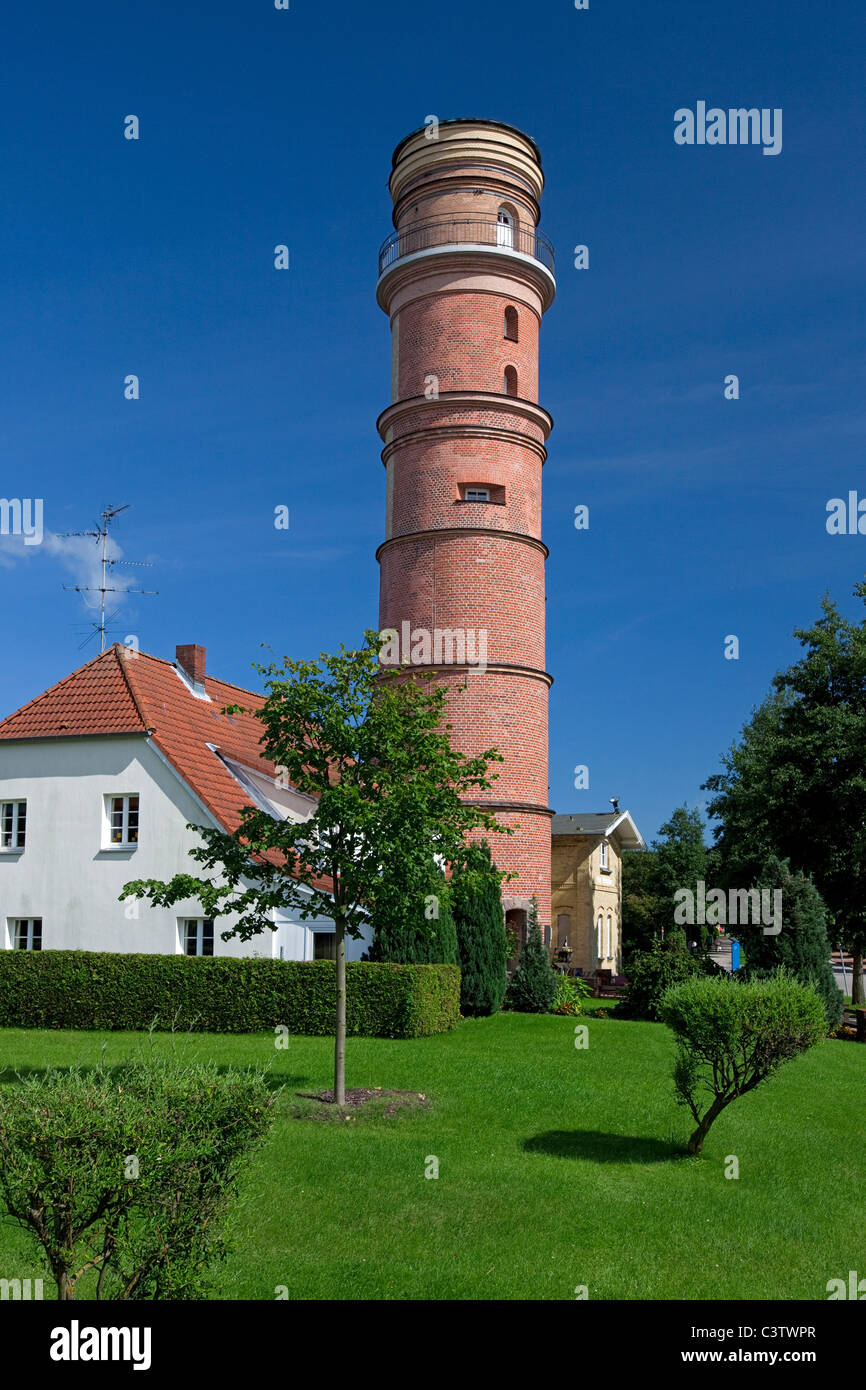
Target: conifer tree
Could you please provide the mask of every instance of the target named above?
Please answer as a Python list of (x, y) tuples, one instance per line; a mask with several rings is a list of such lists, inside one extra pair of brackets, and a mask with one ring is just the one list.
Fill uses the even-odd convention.
[(406, 964), (459, 964), (456, 929), (450, 903), (450, 891), (442, 874), (431, 881), (429, 893), (410, 902), (404, 901), (397, 911), (380, 910), (374, 923), (374, 939), (367, 958), (372, 961)]
[(529, 917), (528, 935), (508, 990), (508, 1002), (513, 1009), (520, 1012), (541, 1013), (550, 1011), (556, 994), (556, 973), (550, 962), (548, 952), (544, 946), (539, 925), (537, 903), (533, 897)]
[(501, 875), (492, 863), (490, 846), (484, 841), (479, 844), (468, 846), (461, 862), (455, 869), (450, 884), (450, 894), (461, 969), (461, 1010), (464, 1015), (491, 1015), (501, 1007), (507, 989), (505, 924), (500, 891)]
[(778, 934), (765, 934), (762, 925), (735, 926), (728, 929), (742, 942), (745, 957), (744, 978), (768, 978), (782, 966), (802, 984), (811, 984), (824, 1002), (829, 1029), (835, 1028), (841, 1020), (843, 999), (830, 963), (830, 947), (826, 925), (826, 909), (820, 894), (811, 880), (799, 872), (792, 872), (789, 863), (771, 855), (764, 863), (757, 880), (758, 887), (770, 891), (781, 890), (782, 928)]

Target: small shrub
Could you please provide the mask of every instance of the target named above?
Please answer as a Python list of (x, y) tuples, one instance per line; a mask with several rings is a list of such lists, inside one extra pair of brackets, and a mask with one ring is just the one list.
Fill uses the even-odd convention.
[(508, 988), (507, 999), (509, 1007), (516, 1011), (534, 1013), (545, 1013), (551, 1010), (556, 995), (558, 974), (553, 968), (542, 940), (536, 906), (533, 899), (527, 939)]
[[(698, 1125), (688, 1143), (689, 1153), (700, 1153), (708, 1130), (723, 1109), (736, 1098), (756, 1088), (784, 1063), (814, 1045), (827, 1033), (824, 1003), (812, 986), (804, 986), (781, 970), (774, 978), (741, 983), (729, 978), (695, 978), (670, 988), (661, 1002), (661, 1018), (672, 1030), (677, 1042), (674, 1083), (679, 1103), (687, 1107)], [(712, 1099), (703, 1114), (703, 1093)]]
[(225, 1225), (245, 1159), (266, 1135), (275, 1098), (262, 1073), (222, 1072), (210, 1065), (134, 1063), (115, 1069), (48, 1071), (0, 1091), (0, 1200), (10, 1216), (23, 1227), (47, 1261), (61, 1300), (73, 1300), (79, 1278), (90, 1269), (96, 1276), (96, 1299), (193, 1299), (207, 1296), (207, 1267), (226, 1256)]
[(577, 1016), (583, 1012), (583, 1001), (592, 994), (591, 988), (586, 981), (578, 977), (569, 977), (558, 972), (556, 982), (556, 991), (551, 1009), (552, 1013), (564, 1015)]
[(661, 1002), (666, 991), (672, 986), (708, 973), (716, 974), (720, 973), (714, 963), (704, 956), (695, 956), (682, 944), (665, 939), (664, 945), (656, 942), (650, 950), (637, 952), (630, 957), (629, 966), (630, 986), (624, 1011), (632, 1016), (657, 1021), (660, 1017)]

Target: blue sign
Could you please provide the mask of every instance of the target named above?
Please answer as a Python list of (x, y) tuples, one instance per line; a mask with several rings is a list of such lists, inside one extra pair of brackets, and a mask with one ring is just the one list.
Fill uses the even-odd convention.
[(734, 939), (731, 944), (731, 968), (733, 972), (740, 968), (740, 943)]

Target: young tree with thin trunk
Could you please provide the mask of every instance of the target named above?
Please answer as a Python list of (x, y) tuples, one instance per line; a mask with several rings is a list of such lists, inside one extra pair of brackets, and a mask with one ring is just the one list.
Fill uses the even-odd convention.
[(815, 991), (781, 970), (772, 978), (741, 983), (729, 978), (698, 977), (670, 988), (663, 997), (659, 1016), (672, 1030), (678, 1045), (673, 1077), (679, 1103), (687, 1107), (698, 1126), (689, 1139), (688, 1153), (700, 1153), (711, 1125), (732, 1101), (758, 1087), (782, 1065), (819, 1042), (828, 1029), (824, 1004)]
[[(494, 748), (470, 758), (451, 747), (447, 710), (448, 688), (433, 675), (395, 671), (379, 662), (380, 642), (376, 632), (367, 632), (363, 648), (321, 655), (319, 662), (291, 660), (254, 668), (265, 678), (266, 697), (254, 712), (262, 723), (262, 755), (275, 765), (278, 782), (314, 799), (316, 812), (305, 822), (282, 820), (259, 808), (245, 807), (235, 832), (193, 825), (205, 843), (189, 851), (208, 877), (179, 874), (167, 883), (145, 879), (127, 883), (121, 896), (147, 898), (154, 906), (167, 907), (187, 899), (198, 901), (208, 919), (235, 914), (238, 920), (221, 937), (246, 940), (275, 927), (274, 912), (290, 910), (306, 918), (333, 918), (336, 935), (336, 998), (334, 1096), (337, 1105), (345, 1104), (346, 1005), (346, 938), (358, 938), (366, 925), (375, 921), (378, 903), (392, 912), (395, 878), (409, 903), (429, 892), (432, 858), (445, 865), (459, 858), (469, 831), (478, 826), (494, 832), (501, 830), (493, 814), (460, 799), (493, 787), (489, 763), (503, 760)], [(229, 706), (225, 713), (243, 711), (241, 706)]]

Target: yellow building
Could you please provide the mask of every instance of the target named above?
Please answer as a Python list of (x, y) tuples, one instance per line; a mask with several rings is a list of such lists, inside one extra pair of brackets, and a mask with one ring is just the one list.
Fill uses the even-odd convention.
[(551, 946), (554, 952), (567, 949), (573, 952), (567, 964), (587, 975), (598, 969), (607, 969), (620, 974), (622, 967), (621, 921), (622, 917), (622, 853), (624, 849), (643, 849), (646, 845), (628, 811), (579, 815), (553, 815), (552, 822)]

